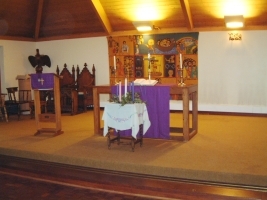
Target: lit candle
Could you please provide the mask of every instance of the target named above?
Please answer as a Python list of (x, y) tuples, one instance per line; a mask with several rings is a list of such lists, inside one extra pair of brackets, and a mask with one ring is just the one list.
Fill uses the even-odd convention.
[(125, 88), (125, 93), (124, 94), (126, 98), (127, 94), (126, 96), (127, 92), (127, 78), (125, 78), (125, 85), (124, 90)]
[(119, 83), (119, 102), (121, 102), (121, 80)]
[(180, 67), (182, 70), (182, 54), (180, 52)]
[(134, 103), (134, 82), (132, 82), (132, 100)]
[(114, 56), (114, 68), (116, 71), (116, 56)]
[(119, 84), (117, 84), (116, 87), (116, 94), (118, 97), (119, 93)]

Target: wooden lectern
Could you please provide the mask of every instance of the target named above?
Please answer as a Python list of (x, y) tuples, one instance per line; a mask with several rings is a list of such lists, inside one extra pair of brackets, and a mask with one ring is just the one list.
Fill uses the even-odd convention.
[[(37, 73), (35, 74), (31, 74), (31, 82), (32, 88), (34, 91), (34, 95), (35, 117), (37, 129), (37, 132), (34, 134), (37, 135), (43, 132), (55, 132), (54, 136), (64, 133), (61, 129), (61, 115), (60, 96), (59, 81), (59, 77), (53, 73)], [(49, 113), (41, 113), (40, 94), (41, 89), (42, 90), (53, 90), (54, 92), (54, 98), (55, 114)]]

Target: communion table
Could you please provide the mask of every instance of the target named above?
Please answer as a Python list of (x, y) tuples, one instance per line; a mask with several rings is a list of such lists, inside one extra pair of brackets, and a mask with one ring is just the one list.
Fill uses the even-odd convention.
[[(136, 92), (140, 92), (144, 101), (146, 101), (149, 117), (151, 123), (150, 127), (144, 137), (154, 138), (169, 139), (176, 139), (175, 135), (170, 136), (170, 114), (169, 105), (170, 95), (181, 95), (183, 104), (183, 122), (182, 133), (184, 141), (188, 141), (197, 134), (198, 128), (198, 85), (194, 84), (195, 85), (176, 86), (178, 85), (164, 85), (158, 84), (154, 86), (135, 86), (134, 91)], [(100, 135), (98, 134), (103, 134), (102, 130), (100, 126), (100, 109), (99, 94), (116, 94), (116, 90), (115, 86), (105, 85), (101, 86), (94, 86), (93, 90), (94, 106), (94, 133)], [(189, 101), (190, 97), (192, 100), (192, 126), (190, 129), (189, 106)], [(124, 91), (123, 87), (121, 91)]]

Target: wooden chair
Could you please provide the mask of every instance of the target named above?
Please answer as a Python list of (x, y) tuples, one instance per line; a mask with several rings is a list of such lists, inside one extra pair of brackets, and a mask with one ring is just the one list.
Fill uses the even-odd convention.
[(6, 109), (7, 109), (7, 113), (8, 117), (13, 114), (17, 114), (18, 116), (18, 120), (20, 116), (19, 108), (19, 104), (16, 98), (16, 92), (18, 91), (18, 87), (10, 87), (5, 89), (7, 89), (8, 100), (5, 101)]
[(5, 98), (6, 94), (1, 93), (0, 100), (0, 115), (2, 118), (3, 120), (5, 116), (6, 122), (8, 122), (7, 109), (6, 111)]
[(64, 66), (63, 70), (59, 73), (59, 69), (57, 65), (57, 75), (61, 76), (60, 77), (60, 97), (61, 111), (64, 112), (71, 112), (72, 116), (73, 115), (77, 114), (78, 108), (78, 95), (76, 83), (75, 78), (75, 70), (73, 65), (72, 70), (72, 75), (69, 71), (66, 64), (64, 64)]
[(18, 94), (19, 102), (18, 100), (19, 106), (19, 110), (20, 114), (23, 112), (28, 111), (30, 112), (31, 110), (30, 105), (29, 105), (32, 100), (31, 90), (20, 90), (19, 89)]
[[(8, 109), (7, 110), (9, 111), (8, 114), (13, 114), (17, 113), (18, 117), (18, 121), (19, 120), (22, 112), (28, 111), (29, 113), (31, 112), (30, 103), (32, 101), (31, 94), (31, 90), (17, 90), (17, 87), (10, 87), (12, 88), (7, 88), (8, 93), (8, 97), (9, 99), (6, 103)], [(16, 98), (16, 92), (18, 92), (18, 101)]]
[(80, 73), (79, 67), (77, 67), (77, 79), (78, 97), (78, 102), (79, 107), (83, 108), (84, 111), (87, 111), (87, 107), (93, 107), (93, 86), (95, 86), (95, 66), (93, 65), (92, 69), (92, 73), (88, 70), (87, 65), (85, 62), (84, 67)]

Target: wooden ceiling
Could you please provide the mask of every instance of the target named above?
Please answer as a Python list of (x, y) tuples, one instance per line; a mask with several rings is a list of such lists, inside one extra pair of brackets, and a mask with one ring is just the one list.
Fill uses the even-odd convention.
[(181, 32), (226, 31), (224, 20), (224, 14), (232, 9), (239, 14), (243, 14), (245, 19), (245, 26), (240, 30), (267, 30), (267, 0), (167, 0), (0, 0), (0, 39), (30, 41), (42, 41), (64, 39), (116, 35), (127, 35), (140, 34), (133, 25), (133, 21), (148, 20), (152, 22), (155, 28), (149, 34)]

